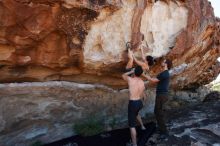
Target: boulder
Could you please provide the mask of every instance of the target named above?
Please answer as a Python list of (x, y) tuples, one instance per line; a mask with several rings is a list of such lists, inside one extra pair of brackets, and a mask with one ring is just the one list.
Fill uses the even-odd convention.
[(213, 80), (219, 72), (219, 65), (216, 60), (219, 56), (219, 38), (220, 40), (219, 27), (220, 23), (219, 19), (215, 18), (211, 4), (208, 0), (199, 0), (195, 1), (185, 0), (162, 0), (158, 1), (150, 0), (129, 0), (125, 1), (117, 0), (88, 0), (78, 1), (66, 0), (62, 1), (54, 0), (50, 1), (36, 0), (2, 0), (0, 3), (0, 68), (0, 82), (4, 83), (9, 82), (13, 82), (48, 81), (52, 80), (61, 81), (73, 81), (83, 83), (98, 83), (110, 86), (116, 88), (123, 88), (127, 84), (120, 78), (127, 62), (126, 42), (131, 42), (134, 51), (136, 56), (140, 57), (140, 51), (138, 47), (144, 34), (144, 44), (149, 48), (144, 51), (145, 55), (152, 55), (157, 59), (157, 63), (152, 67), (150, 72), (153, 76), (161, 72), (160, 63), (164, 57), (172, 59), (174, 66), (172, 72), (174, 73), (171, 84), (174, 89), (196, 88)]

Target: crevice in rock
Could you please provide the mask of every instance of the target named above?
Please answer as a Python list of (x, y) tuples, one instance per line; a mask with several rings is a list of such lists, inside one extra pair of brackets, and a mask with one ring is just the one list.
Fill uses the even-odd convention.
[(132, 32), (131, 37), (132, 49), (137, 49), (138, 45), (139, 46), (142, 39), (142, 36), (140, 31), (142, 16), (147, 5), (147, 1), (143, 0), (137, 0), (136, 5), (134, 9), (134, 11), (131, 24), (131, 30)]

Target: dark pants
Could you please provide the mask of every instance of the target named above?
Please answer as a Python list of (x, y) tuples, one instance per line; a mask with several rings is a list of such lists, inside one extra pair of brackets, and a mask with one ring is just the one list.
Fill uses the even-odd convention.
[(164, 113), (163, 106), (164, 104), (168, 99), (166, 94), (158, 95), (157, 93), (156, 98), (156, 99), (154, 111), (156, 118), (159, 128), (160, 132), (165, 134), (166, 132), (167, 134), (167, 130), (165, 122), (165, 111)]

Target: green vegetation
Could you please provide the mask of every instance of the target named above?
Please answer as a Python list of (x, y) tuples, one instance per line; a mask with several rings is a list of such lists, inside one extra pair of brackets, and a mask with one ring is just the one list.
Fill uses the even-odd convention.
[(95, 118), (88, 118), (86, 121), (79, 123), (74, 124), (73, 126), (73, 130), (78, 134), (84, 136), (92, 136), (100, 133), (104, 131), (104, 127), (103, 123), (99, 120), (98, 120)]
[(30, 145), (32, 146), (43, 146), (43, 142), (42, 142), (38, 140), (39, 141), (35, 141), (35, 142)]
[(115, 128), (117, 124), (117, 120), (116, 117), (113, 117), (109, 124), (113, 130)]

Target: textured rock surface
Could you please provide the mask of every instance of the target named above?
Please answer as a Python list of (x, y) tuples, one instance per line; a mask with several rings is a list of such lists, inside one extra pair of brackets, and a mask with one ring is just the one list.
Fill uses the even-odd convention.
[[(185, 0), (164, 0), (154, 2), (153, 0), (85, 0), (81, 1), (69, 0), (60, 1), (56, 0), (51, 1), (35, 0), (1, 0), (0, 6), (0, 82), (46, 81), (53, 80), (64, 80), (85, 83), (100, 83), (111, 86), (117, 87), (121, 87), (126, 84), (121, 80), (120, 75), (123, 71), (127, 60), (125, 45), (126, 41), (131, 41), (133, 46), (136, 51), (136, 55), (140, 54), (137, 49), (141, 39), (140, 33), (144, 33), (146, 45), (150, 48), (144, 52), (150, 54), (156, 57), (166, 56), (174, 59), (174, 67), (179, 68), (184, 64), (187, 65), (173, 77), (172, 82), (173, 87), (180, 88), (194, 87), (211, 81), (219, 71), (219, 67), (216, 63), (217, 56), (219, 56), (219, 24), (215, 18), (210, 3), (206, 0), (199, 0), (195, 1)], [(158, 59), (158, 63), (153, 67), (151, 72), (153, 76), (159, 72), (159, 63), (161, 59)]]
[[(146, 146), (220, 146), (220, 114), (219, 116), (220, 101), (215, 100), (211, 102), (209, 101), (204, 104), (199, 103), (199, 104), (181, 108), (175, 108), (175, 111), (171, 110), (168, 113), (170, 119), (168, 123), (170, 134), (165, 140), (160, 140), (158, 131), (156, 130), (145, 145)], [(94, 145), (102, 146), (103, 145), (112, 146), (117, 144), (123, 146), (130, 140), (129, 131), (128, 129), (119, 129), (121, 130), (116, 130), (109, 132), (105, 132), (101, 134), (97, 135), (93, 137), (83, 137), (83, 138), (79, 136), (73, 137), (50, 144), (50, 146), (58, 146), (77, 145), (86, 146), (91, 143)], [(145, 137), (148, 137), (149, 132), (154, 128), (154, 124), (147, 124), (147, 131), (140, 131), (137, 126), (138, 132), (138, 138), (139, 140), (143, 138), (143, 133), (145, 132)]]
[(167, 140), (161, 141), (157, 141), (158, 134), (154, 134), (147, 145), (152, 146), (160, 145), (161, 146), (169, 146), (174, 145), (183, 146), (208, 146), (206, 145), (219, 146), (220, 144), (220, 114), (219, 116), (220, 101), (218, 100), (219, 101), (209, 102), (192, 106), (173, 112), (169, 114), (169, 119), (170, 119), (169, 123), (170, 135)]
[[(219, 55), (220, 25), (220, 20), (215, 18), (210, 3), (206, 0), (162, 0), (154, 2), (153, 0), (85, 0), (81, 1), (71, 0), (0, 0), (0, 82), (49, 81), (53, 80), (72, 81), (76, 83), (63, 82), (30, 83), (20, 84), (8, 84), (0, 85), (0, 145), (22, 145), (30, 143), (37, 139), (49, 142), (73, 135), (71, 128), (73, 123), (95, 113), (108, 122), (114, 115), (119, 122), (124, 122), (127, 118), (126, 114), (128, 90), (118, 90), (95, 84), (97, 83), (120, 88), (127, 84), (120, 78), (127, 61), (125, 43), (131, 41), (135, 53), (138, 57), (140, 53), (137, 47), (141, 41), (140, 33), (144, 33), (146, 45), (150, 48), (144, 52), (157, 57), (158, 62), (152, 67), (151, 74), (155, 76), (160, 70), (161, 55), (169, 57), (174, 61), (172, 84), (173, 89), (193, 88), (211, 81), (219, 72), (220, 68), (216, 61)], [(172, 93), (175, 98), (186, 99), (191, 102), (196, 101), (207, 92), (197, 93), (193, 92), (189, 94), (184, 92)], [(147, 92), (148, 98), (144, 101), (145, 107), (142, 114), (154, 111), (154, 90), (150, 88)], [(183, 103), (173, 102), (169, 105), (175, 107)], [(92, 84), (78, 84), (77, 83), (88, 83)]]
[[(90, 116), (94, 118), (101, 118), (103, 123), (109, 124), (108, 123), (115, 119), (117, 123), (127, 123), (127, 112), (128, 90), (123, 90), (119, 91), (111, 89), (101, 85), (81, 84), (66, 82), (49, 82), (45, 83), (34, 83), (12, 84), (0, 84), (0, 146), (11, 146), (16, 144), (19, 146), (32, 143), (37, 140), (40, 140), (44, 142), (50, 142), (62, 139), (70, 136), (74, 134), (72, 129), (72, 125)], [(154, 101), (153, 91), (148, 91), (148, 96), (153, 98), (144, 99), (144, 103), (145, 107), (142, 111), (142, 115), (153, 111)]]
[[(101, 118), (107, 129), (111, 121), (115, 119), (118, 128), (119, 127), (127, 126), (127, 113), (128, 91), (127, 89), (121, 90), (114, 90), (105, 86), (88, 84), (80, 84), (68, 82), (60, 82), (50, 81), (52, 82), (36, 83), (20, 83), (0, 84), (0, 145), (7, 146), (18, 144), (17, 146), (22, 146), (29, 143), (29, 144), (37, 140), (40, 140), (44, 142), (50, 142), (62, 139), (73, 135), (72, 125), (92, 115), (95, 118)], [(166, 109), (176, 109), (185, 105), (185, 102), (193, 103), (197, 101), (203, 101), (198, 97), (204, 97), (208, 92), (201, 88), (202, 92), (172, 92), (170, 97), (175, 99), (168, 104)], [(147, 113), (146, 119), (152, 114), (154, 107), (155, 91), (150, 89), (146, 91), (147, 98), (145, 97), (143, 101), (144, 107), (141, 112), (143, 117)], [(186, 100), (182, 102), (178, 102), (178, 100)]]

